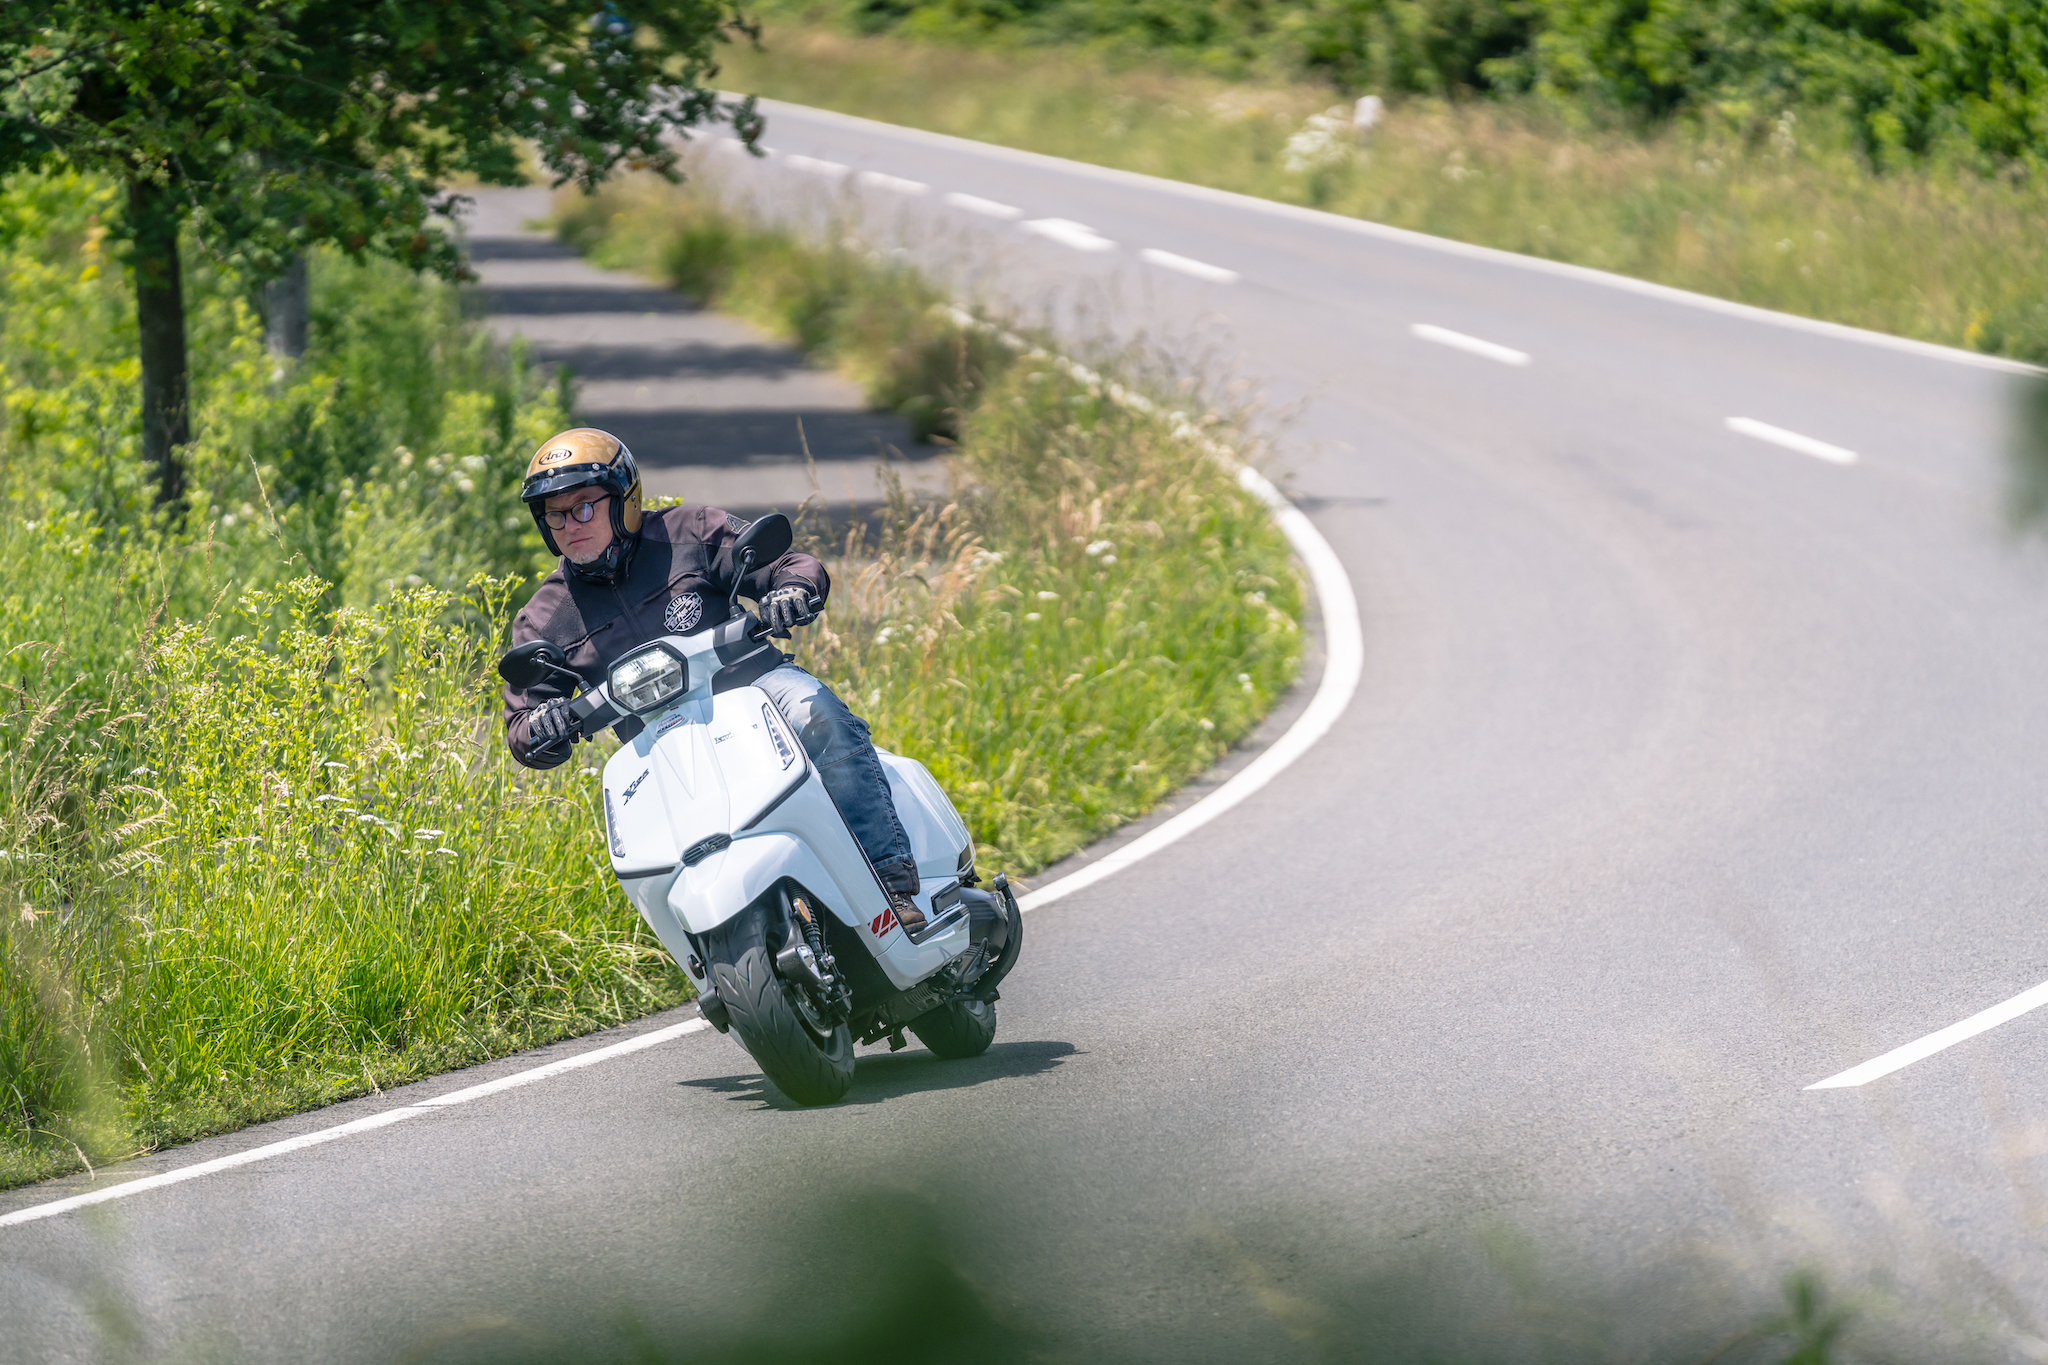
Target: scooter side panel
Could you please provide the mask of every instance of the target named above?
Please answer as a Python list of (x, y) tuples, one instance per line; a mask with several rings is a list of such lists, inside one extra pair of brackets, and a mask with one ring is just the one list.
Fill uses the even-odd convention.
[(929, 890), (936, 890), (958, 877), (960, 854), (972, 841), (961, 817), (922, 763), (878, 749), (900, 819), (909, 838), (921, 879)]

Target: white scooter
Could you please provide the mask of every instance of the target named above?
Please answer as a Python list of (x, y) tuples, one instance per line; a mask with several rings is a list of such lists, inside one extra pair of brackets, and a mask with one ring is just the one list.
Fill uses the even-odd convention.
[[(705, 1019), (738, 1037), (771, 1082), (799, 1104), (825, 1104), (841, 1098), (853, 1081), (855, 1040), (901, 1048), (906, 1027), (941, 1058), (967, 1058), (985, 1052), (994, 1037), (997, 985), (1017, 961), (1022, 942), (1022, 915), (1003, 875), (981, 890), (970, 835), (956, 810), (922, 763), (877, 750), (923, 883), (915, 898), (927, 921), (914, 938), (899, 925), (876, 875), (787, 722), (752, 681), (784, 661), (757, 617), (739, 613), (693, 635), (661, 637), (616, 661), (604, 682), (572, 700), (572, 714), (586, 738), (614, 725), (624, 742), (603, 769), (605, 820), (613, 870), (628, 897), (694, 983)], [(501, 659), (499, 673), (518, 689), (551, 679), (572, 690), (585, 686), (558, 647), (541, 640), (514, 648)], [(773, 513), (747, 527), (733, 548), (736, 581), (786, 552), (794, 535), (787, 517)]]

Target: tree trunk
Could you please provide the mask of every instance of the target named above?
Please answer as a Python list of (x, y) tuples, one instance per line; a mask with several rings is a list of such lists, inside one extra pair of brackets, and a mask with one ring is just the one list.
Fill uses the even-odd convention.
[(300, 254), (294, 258), (284, 275), (264, 286), (264, 306), (266, 326), (266, 341), (272, 353), (291, 358), (302, 357), (307, 345), (309, 299), (306, 255)]
[(136, 294), (142, 377), (143, 456), (156, 473), (159, 505), (176, 500), (184, 490), (181, 448), (190, 441), (186, 331), (178, 242), (180, 215), (174, 193), (140, 176), (129, 183), (129, 216), (133, 247), (132, 264)]

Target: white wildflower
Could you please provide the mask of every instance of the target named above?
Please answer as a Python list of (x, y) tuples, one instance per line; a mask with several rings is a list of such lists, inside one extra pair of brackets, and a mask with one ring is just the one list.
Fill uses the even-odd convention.
[(1322, 114), (1310, 116), (1298, 130), (1290, 136), (1284, 148), (1283, 161), (1287, 171), (1300, 174), (1333, 168), (1352, 160), (1356, 151), (1355, 133), (1347, 111), (1339, 107)]
[(1098, 540), (1087, 544), (1086, 553), (1091, 556), (1098, 556), (1107, 551), (1114, 549), (1114, 543), (1108, 540)]

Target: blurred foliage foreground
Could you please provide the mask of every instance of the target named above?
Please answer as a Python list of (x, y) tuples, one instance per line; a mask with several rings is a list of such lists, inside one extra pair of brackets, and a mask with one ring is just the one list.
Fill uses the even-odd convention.
[[(563, 395), (464, 321), (455, 291), (397, 268), (315, 256), (312, 347), (295, 363), (266, 354), (244, 283), (194, 253), (194, 439), (186, 497), (158, 509), (140, 453), (126, 275), (107, 248), (108, 191), (87, 180), (20, 175), (0, 183), (0, 460), (0, 1184), (12, 1184), (372, 1089), (681, 1002), (685, 985), (608, 877), (592, 798), (598, 753), (545, 775), (518, 769), (502, 751), (492, 662), (522, 584), (544, 565), (516, 488), (528, 452), (568, 419)], [(646, 204), (778, 268), (797, 313), (829, 318), (841, 360), (898, 378), (962, 444), (958, 499), (939, 509), (896, 499), (877, 543), (857, 529), (834, 552), (839, 591), (805, 658), (871, 716), (880, 742), (925, 760), (959, 800), (991, 866), (1029, 872), (1142, 811), (1244, 734), (1294, 676), (1301, 597), (1283, 538), (1209, 453), (1214, 433), (1132, 401), (1101, 377), (935, 314), (928, 288), (877, 288), (864, 257), (756, 234), (737, 221), (652, 198)]]

